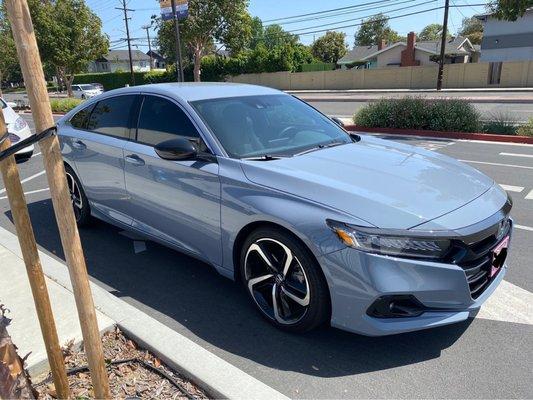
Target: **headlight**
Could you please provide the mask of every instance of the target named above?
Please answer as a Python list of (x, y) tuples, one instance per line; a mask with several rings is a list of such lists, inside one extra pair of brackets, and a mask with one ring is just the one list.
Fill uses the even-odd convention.
[(451, 243), (450, 239), (436, 237), (429, 232), (417, 232), (397, 230), (384, 231), (377, 228), (373, 228), (354, 226), (334, 221), (328, 220), (327, 224), (337, 235), (342, 242), (350, 247), (366, 252), (399, 257), (430, 259), (439, 259), (444, 257), (450, 248)]
[(14, 129), (15, 131), (19, 131), (28, 127), (28, 125), (25, 120), (21, 117), (18, 117), (15, 121), (14, 125)]

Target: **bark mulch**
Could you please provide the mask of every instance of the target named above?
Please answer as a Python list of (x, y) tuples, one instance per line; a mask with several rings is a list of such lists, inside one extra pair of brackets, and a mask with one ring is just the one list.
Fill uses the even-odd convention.
[[(197, 386), (174, 371), (164, 364), (156, 357), (147, 351), (142, 349), (116, 329), (115, 331), (106, 333), (103, 337), (104, 355), (107, 363), (112, 396), (115, 399), (208, 399), (208, 395)], [(63, 351), (68, 372), (72, 398), (77, 399), (90, 399), (94, 398), (90, 376), (87, 366), (87, 360), (83, 350), (76, 350), (71, 343)], [(50, 375), (43, 380), (34, 379), (38, 384), (34, 385), (40, 395), (39, 399), (55, 399), (56, 393)]]

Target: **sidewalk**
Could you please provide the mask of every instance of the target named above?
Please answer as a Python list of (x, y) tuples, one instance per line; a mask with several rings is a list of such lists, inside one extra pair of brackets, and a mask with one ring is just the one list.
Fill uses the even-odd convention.
[[(170, 367), (195, 383), (215, 398), (246, 399), (285, 400), (287, 397), (232, 365), (126, 302), (111, 294), (103, 288), (91, 282), (91, 288), (98, 317), (100, 330), (104, 331), (116, 325), (128, 336), (144, 348), (150, 351)], [(46, 362), (46, 354), (34, 308), (24, 264), (17, 238), (14, 234), (0, 227), (0, 264), (3, 278), (0, 284), (0, 303), (4, 303), (12, 312), (7, 316), (14, 320), (8, 329), (23, 358), (31, 350), (32, 354), (28, 360), (31, 374), (42, 372)], [(66, 265), (46, 253), (39, 251), (40, 258), (47, 281), (61, 344), (67, 343), (70, 339), (81, 340), (81, 333), (75, 309), (71, 283)]]
[(408, 96), (417, 97), (421, 97), (429, 99), (458, 98), (474, 103), (503, 103), (526, 104), (533, 103), (533, 88), (501, 89), (477, 89), (445, 89), (439, 92), (433, 89), (410, 90), (404, 89), (346, 90), (302, 90), (288, 91), (286, 92), (295, 95), (303, 100), (310, 102), (367, 102), (381, 99), (382, 98), (402, 98)]
[[(0, 303), (4, 304), (10, 311), (6, 316), (13, 320), (8, 329), (13, 341), (17, 345), (21, 358), (29, 354), (27, 365), (31, 375), (36, 376), (46, 372), (49, 368), (46, 352), (34, 303), (24, 262), (15, 254), (0, 245), (0, 264), (3, 278), (8, 278), (0, 284)], [(72, 293), (46, 276), (46, 282), (53, 310), (60, 343), (62, 347), (72, 340), (76, 344), (82, 343), (82, 336), (75, 303)], [(114, 327), (114, 321), (102, 313), (97, 311), (98, 325), (102, 333)]]

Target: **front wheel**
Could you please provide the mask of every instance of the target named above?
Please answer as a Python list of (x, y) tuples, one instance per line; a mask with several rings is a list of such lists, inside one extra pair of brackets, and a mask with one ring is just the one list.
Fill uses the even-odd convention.
[(67, 180), (67, 184), (77, 224), (81, 227), (89, 224), (91, 220), (90, 210), (88, 201), (80, 181), (70, 166), (66, 165), (65, 170)]
[(311, 330), (328, 321), (330, 314), (330, 302), (327, 284), (318, 264), (307, 248), (298, 240), (291, 235), (281, 230), (270, 228), (262, 228), (253, 232), (246, 241), (241, 252), (241, 276), (248, 293), (263, 316), (276, 327), (293, 332), (303, 332)]

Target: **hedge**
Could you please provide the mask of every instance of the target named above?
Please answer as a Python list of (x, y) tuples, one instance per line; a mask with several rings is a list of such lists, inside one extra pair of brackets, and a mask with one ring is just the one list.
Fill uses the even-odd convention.
[(83, 100), (72, 98), (53, 98), (50, 100), (52, 111), (55, 113), (66, 113), (73, 109), (83, 102)]
[(407, 97), (399, 99), (383, 99), (365, 106), (354, 115), (354, 123), (359, 126), (373, 128), (391, 128), (459, 132), (479, 132), (481, 128), (480, 116), (474, 106), (464, 100), (452, 99), (443, 99), (435, 100), (416, 97)]

